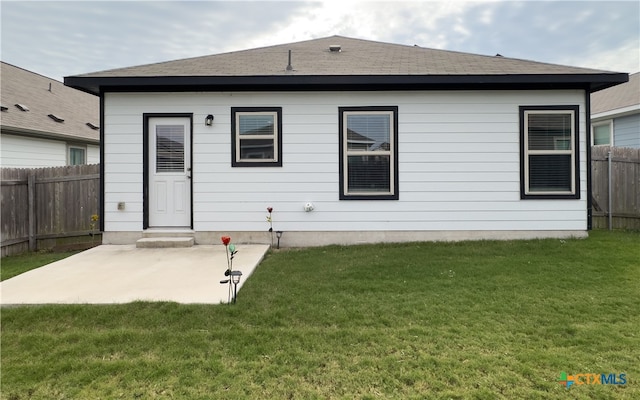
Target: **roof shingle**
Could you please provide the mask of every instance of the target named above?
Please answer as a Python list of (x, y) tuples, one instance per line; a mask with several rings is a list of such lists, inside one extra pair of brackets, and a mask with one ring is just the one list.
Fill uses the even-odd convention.
[[(329, 90), (341, 89), (368, 90), (376, 85), (381, 90), (412, 89), (500, 87), (557, 88), (589, 88), (592, 92), (627, 81), (627, 74), (544, 63), (498, 56), (487, 56), (357, 39), (340, 36), (323, 38), (220, 54), (103, 71), (67, 77), (64, 84), (95, 94), (106, 88), (138, 91), (204, 90)], [(287, 68), (289, 50), (292, 56), (292, 71)], [(340, 45), (341, 51), (330, 51), (331, 45)]]
[[(1, 84), (0, 100), (3, 107), (1, 123), (3, 131), (7, 130), (13, 133), (25, 133), (59, 137), (68, 140), (80, 140), (86, 142), (99, 143), (99, 132), (86, 125), (90, 123), (99, 126), (99, 98), (66, 86), (60, 82), (1, 61)], [(15, 104), (22, 104), (28, 107), (28, 111), (22, 111)], [(54, 115), (64, 120), (64, 122), (57, 122), (48, 115)]]
[(636, 73), (629, 76), (629, 81), (623, 84), (591, 94), (591, 110), (592, 114), (595, 114), (627, 107), (640, 105), (640, 73)]
[[(371, 41), (340, 36), (333, 36), (323, 38), (293, 43), (152, 64), (110, 70), (79, 75), (83, 77), (127, 77), (188, 76), (255, 76), (304, 75), (316, 76), (329, 75), (479, 75), (601, 73), (605, 71), (565, 66), (497, 56), (488, 56)], [(288, 50), (292, 50), (292, 61), (293, 71), (287, 71)], [(329, 50), (330, 45), (341, 45), (341, 51), (335, 52)]]

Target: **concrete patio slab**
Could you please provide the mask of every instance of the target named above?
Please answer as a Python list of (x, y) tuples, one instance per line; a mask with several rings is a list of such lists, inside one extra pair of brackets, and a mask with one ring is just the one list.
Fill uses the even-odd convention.
[[(102, 245), (0, 282), (0, 305), (30, 304), (102, 304), (125, 303), (136, 301), (166, 301), (184, 303), (219, 304), (228, 301), (228, 285), (220, 284), (227, 266), (225, 247), (221, 245), (198, 245), (186, 248), (138, 248), (134, 245)], [(265, 245), (236, 245), (237, 252), (233, 261), (233, 269), (243, 272), (238, 291), (263, 258), (269, 247)]]

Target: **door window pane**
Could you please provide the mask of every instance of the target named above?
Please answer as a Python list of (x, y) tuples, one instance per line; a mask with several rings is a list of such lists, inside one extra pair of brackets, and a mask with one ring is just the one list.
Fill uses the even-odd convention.
[(184, 140), (185, 138), (183, 125), (156, 125), (156, 172), (184, 172)]

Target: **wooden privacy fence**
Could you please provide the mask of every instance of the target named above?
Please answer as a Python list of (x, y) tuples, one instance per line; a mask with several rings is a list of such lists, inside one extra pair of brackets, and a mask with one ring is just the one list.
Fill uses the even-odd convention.
[(1, 238), (2, 256), (58, 246), (62, 244), (100, 241), (92, 235), (99, 231), (99, 221), (92, 221), (92, 215), (99, 215), (99, 164), (48, 168), (26, 169), (1, 168)]
[(595, 146), (591, 148), (592, 162), (593, 228), (626, 229), (640, 230), (640, 149), (602, 146)]

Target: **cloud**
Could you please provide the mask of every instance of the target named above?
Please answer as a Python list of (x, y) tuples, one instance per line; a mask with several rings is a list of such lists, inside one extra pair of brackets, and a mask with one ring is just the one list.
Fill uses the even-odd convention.
[(587, 66), (591, 68), (606, 70), (610, 71), (631, 73), (640, 72), (640, 56), (639, 52), (640, 44), (640, 40), (632, 38), (614, 48), (603, 48), (599, 46), (589, 47), (593, 51), (588, 51), (584, 54), (568, 55), (559, 61), (560, 64), (583, 66)]
[(462, 14), (467, 9), (473, 7), (471, 3), (455, 2), (404, 2), (400, 1), (386, 2), (343, 1), (335, 2), (309, 3), (290, 14), (285, 25), (273, 30), (263, 37), (249, 38), (249, 48), (334, 35), (350, 36), (364, 39), (384, 41), (410, 45), (419, 43), (427, 47), (442, 48), (448, 44), (448, 36), (467, 36), (471, 34), (459, 19), (453, 28), (447, 28), (449, 21)]
[(2, 2), (2, 39), (3, 61), (11, 62), (21, 67), (59, 79), (65, 76), (96, 71), (205, 55), (244, 48), (248, 38), (260, 37), (275, 29), (279, 21), (283, 21), (288, 14), (305, 3), (282, 2), (276, 3), (191, 1), (187, 2), (139, 1), (111, 2), (107, 1), (87, 2), (50, 1), (46, 2)]
[(640, 70), (640, 20), (640, 2), (487, 1), (473, 2), (451, 1), (342, 1), (313, 2), (293, 1), (274, 2), (268, 1), (100, 1), (96, 2), (60, 1), (3, 1), (1, 9), (2, 60), (56, 79), (66, 76), (109, 69), (206, 55), (323, 37), (335, 34), (379, 41), (489, 55), (500, 53), (506, 56), (546, 62), (632, 72)]
[(485, 3), (475, 3), (456, 17), (457, 24), (462, 24), (471, 35), (449, 35), (448, 49), (467, 52), (492, 55), (498, 53), (505, 56), (545, 62), (619, 71), (637, 71), (640, 67), (639, 59), (640, 53), (640, 3), (634, 2), (508, 2)]

